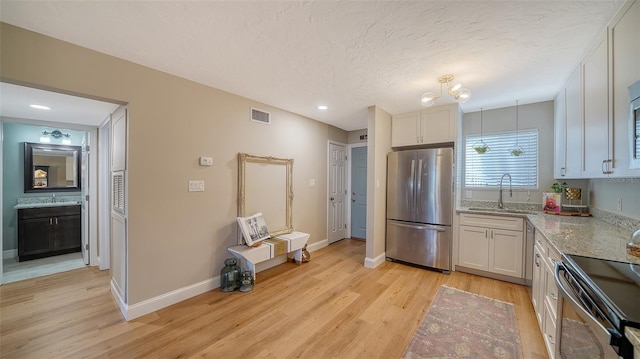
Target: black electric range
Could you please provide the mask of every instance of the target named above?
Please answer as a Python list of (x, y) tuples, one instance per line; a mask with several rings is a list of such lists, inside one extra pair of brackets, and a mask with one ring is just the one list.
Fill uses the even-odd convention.
[(566, 255), (578, 268), (578, 273), (584, 276), (584, 280), (589, 284), (595, 295), (601, 299), (603, 304), (607, 307), (607, 311), (612, 314), (612, 319), (617, 327), (622, 330), (626, 326), (640, 328), (640, 265), (573, 255)]

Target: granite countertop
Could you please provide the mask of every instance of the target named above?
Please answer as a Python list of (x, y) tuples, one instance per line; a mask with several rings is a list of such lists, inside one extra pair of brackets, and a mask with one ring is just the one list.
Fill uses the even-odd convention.
[(630, 239), (632, 230), (619, 226), (613, 225), (593, 217), (575, 217), (544, 214), (526, 216), (529, 220), (544, 237), (560, 252), (564, 254), (571, 254), (629, 263), (640, 264), (640, 257), (633, 256), (627, 253), (626, 246)]
[(80, 203), (76, 201), (69, 201), (65, 202), (61, 202), (39, 203), (22, 203), (18, 204), (13, 207), (15, 209), (22, 209), (37, 208), (52, 207), (69, 206), (80, 205)]
[(629, 241), (633, 231), (622, 226), (614, 225), (599, 219), (591, 217), (564, 216), (548, 214), (541, 211), (531, 211), (515, 209), (510, 213), (493, 208), (479, 209), (471, 209), (464, 207), (456, 209), (460, 213), (472, 213), (526, 218), (535, 226), (537, 231), (545, 237), (560, 253), (576, 255), (630, 263), (640, 264), (640, 258), (627, 254), (626, 245)]

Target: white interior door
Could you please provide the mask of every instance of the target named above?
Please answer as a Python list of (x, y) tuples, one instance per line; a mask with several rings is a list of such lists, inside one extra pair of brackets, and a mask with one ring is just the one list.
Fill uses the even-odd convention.
[(82, 254), (85, 264), (89, 265), (89, 219), (89, 204), (88, 200), (89, 186), (89, 138), (88, 133), (85, 132), (82, 141), (81, 168), (81, 192), (82, 196), (81, 205), (81, 234), (82, 238), (81, 249)]
[(346, 205), (345, 201), (346, 195), (346, 165), (347, 161), (346, 152), (346, 145), (334, 143), (329, 143), (329, 179), (328, 190), (329, 194), (328, 219), (329, 228), (328, 233), (328, 240), (329, 244), (333, 243), (346, 237)]

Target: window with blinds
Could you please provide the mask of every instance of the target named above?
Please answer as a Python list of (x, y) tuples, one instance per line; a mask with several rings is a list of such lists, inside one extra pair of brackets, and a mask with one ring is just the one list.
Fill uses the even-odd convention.
[(480, 135), (468, 135), (465, 139), (465, 174), (464, 179), (466, 188), (490, 188), (497, 187), (503, 174), (508, 173), (512, 176), (512, 188), (529, 189), (538, 189), (538, 129), (519, 131), (517, 136), (518, 146), (522, 147), (524, 153), (518, 156), (511, 155), (510, 150), (516, 146), (516, 132), (491, 134), (482, 136), (482, 141), (489, 146), (490, 150), (480, 155), (473, 149), (474, 144), (480, 143)]

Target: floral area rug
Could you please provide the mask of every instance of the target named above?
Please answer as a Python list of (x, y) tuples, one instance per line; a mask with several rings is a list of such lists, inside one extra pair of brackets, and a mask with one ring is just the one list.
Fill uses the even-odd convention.
[(481, 296), (446, 286), (441, 286), (423, 320), (410, 342), (402, 357), (407, 359), (424, 358), (498, 358), (510, 359), (522, 357), (517, 321), (513, 304)]

